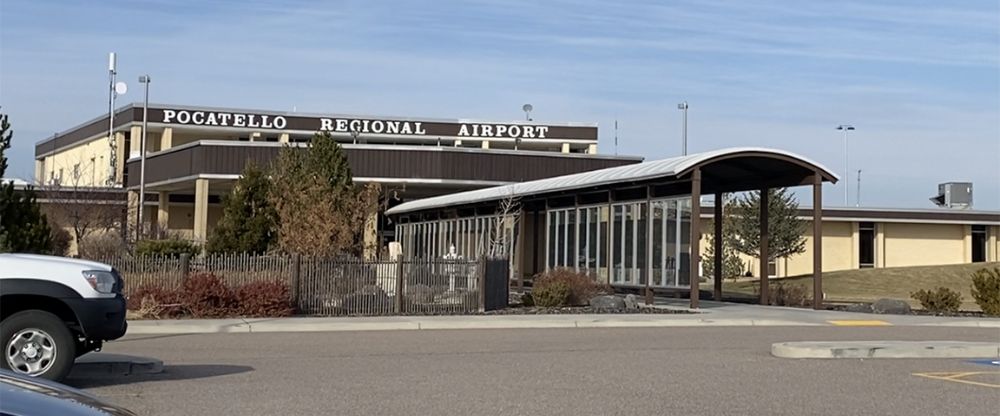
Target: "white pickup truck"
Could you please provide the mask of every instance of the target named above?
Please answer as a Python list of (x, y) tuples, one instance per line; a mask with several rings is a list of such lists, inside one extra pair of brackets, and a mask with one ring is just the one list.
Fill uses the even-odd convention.
[(68, 374), (76, 358), (88, 352), (100, 349), (104, 341), (116, 339), (124, 335), (128, 326), (125, 319), (126, 303), (123, 294), (124, 283), (118, 272), (106, 264), (60, 257), (22, 254), (0, 254), (0, 345), (3, 349), (0, 367), (27, 375), (59, 380)]

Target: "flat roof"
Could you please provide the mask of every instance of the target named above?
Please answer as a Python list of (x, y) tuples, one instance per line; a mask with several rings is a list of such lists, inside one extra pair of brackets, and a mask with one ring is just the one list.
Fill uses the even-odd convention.
[(839, 178), (832, 171), (813, 161), (802, 156), (782, 150), (754, 147), (739, 147), (722, 149), (689, 155), (556, 177), (453, 194), (407, 202), (387, 210), (387, 214), (394, 215), (502, 200), (508, 198), (521, 198), (550, 193), (571, 191), (594, 187), (661, 179), (666, 180), (682, 176), (695, 167), (707, 164), (711, 162), (740, 163), (726, 170), (725, 175), (719, 175), (714, 179), (717, 183), (743, 171), (749, 176), (755, 173), (751, 165), (754, 161), (765, 160), (777, 160), (790, 163), (798, 167), (820, 172), (826, 181), (836, 182)]
[[(363, 128), (357, 128), (364, 134), (381, 135), (380, 131), (364, 131), (369, 128), (368, 121), (382, 123), (421, 123), (425, 132), (409, 134), (400, 133), (395, 136), (431, 139), (437, 137), (459, 137), (467, 139), (504, 140), (522, 139), (526, 143), (533, 140), (566, 140), (576, 143), (596, 143), (598, 123), (589, 122), (550, 122), (535, 120), (512, 119), (506, 120), (486, 120), (470, 118), (457, 118), (453, 119), (360, 115), (337, 113), (322, 113), (151, 103), (148, 107), (148, 119), (151, 126), (181, 126), (210, 129), (226, 128), (253, 131), (302, 131), (315, 132), (326, 128), (338, 132), (354, 121), (365, 122)], [(96, 137), (106, 136), (109, 127), (108, 114), (103, 114), (36, 142), (36, 156), (76, 145)], [(142, 120), (143, 103), (130, 103), (115, 109), (115, 129)], [(321, 124), (322, 119), (340, 119), (340, 123)], [(243, 115), (258, 117), (256, 124), (251, 117), (248, 123)], [(283, 123), (268, 123), (282, 117)], [(190, 113), (183, 117), (177, 117), (181, 112)], [(237, 122), (235, 116), (239, 116), (245, 122)], [(199, 112), (200, 117), (191, 116), (195, 112)], [(514, 129), (524, 134), (513, 134)], [(220, 121), (213, 122), (217, 114)]]

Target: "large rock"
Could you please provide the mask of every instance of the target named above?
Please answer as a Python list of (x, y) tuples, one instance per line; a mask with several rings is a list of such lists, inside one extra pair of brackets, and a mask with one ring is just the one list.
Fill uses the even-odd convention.
[(883, 314), (908, 314), (911, 312), (911, 308), (907, 302), (901, 300), (884, 298), (878, 300), (872, 304), (872, 309), (874, 313)]
[(635, 294), (627, 294), (624, 299), (625, 309), (633, 311), (639, 309), (639, 305), (637, 297)]
[(854, 304), (846, 305), (845, 311), (849, 312), (864, 313), (872, 313), (873, 311), (872, 304), (866, 303), (858, 303)]
[(589, 304), (591, 308), (602, 310), (613, 310), (615, 311), (624, 310), (626, 306), (624, 298), (612, 295), (600, 295), (590, 299)]

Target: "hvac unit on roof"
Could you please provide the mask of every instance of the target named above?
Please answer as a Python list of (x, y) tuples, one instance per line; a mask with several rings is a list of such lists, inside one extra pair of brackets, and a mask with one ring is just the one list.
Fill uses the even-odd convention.
[(938, 185), (938, 195), (929, 199), (936, 204), (942, 207), (964, 209), (968, 209), (972, 208), (973, 202), (972, 182), (946, 182)]

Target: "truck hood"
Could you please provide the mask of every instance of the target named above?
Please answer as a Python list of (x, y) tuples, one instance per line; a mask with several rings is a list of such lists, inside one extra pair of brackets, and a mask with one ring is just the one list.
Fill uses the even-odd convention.
[(79, 271), (90, 270), (96, 270), (111, 271), (112, 267), (106, 264), (97, 262), (63, 257), (31, 254), (14, 254), (6, 253), (0, 255), (0, 268), (11, 271), (18, 270), (26, 270), (37, 269), (40, 267), (50, 267), (57, 265), (67, 268), (76, 267)]

